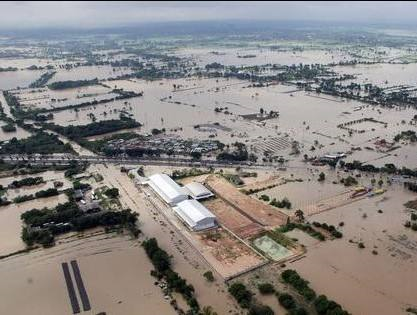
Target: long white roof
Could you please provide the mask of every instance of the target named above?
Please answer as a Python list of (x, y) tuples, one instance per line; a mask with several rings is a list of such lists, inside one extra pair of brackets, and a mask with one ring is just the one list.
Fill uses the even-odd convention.
[(177, 211), (181, 216), (190, 226), (194, 226), (204, 219), (211, 218), (216, 219), (215, 215), (212, 213), (198, 201), (192, 199), (190, 200), (185, 200), (177, 204)]
[(198, 199), (202, 197), (208, 197), (213, 196), (213, 193), (202, 184), (197, 182), (192, 182), (190, 183), (185, 185), (185, 188), (187, 188), (191, 195), (196, 198)]
[(154, 174), (149, 177), (149, 179), (152, 183), (153, 185), (157, 186), (158, 189), (170, 199), (173, 200), (179, 197), (180, 196), (184, 196), (186, 195), (183, 189), (173, 180), (167, 175), (165, 174)]

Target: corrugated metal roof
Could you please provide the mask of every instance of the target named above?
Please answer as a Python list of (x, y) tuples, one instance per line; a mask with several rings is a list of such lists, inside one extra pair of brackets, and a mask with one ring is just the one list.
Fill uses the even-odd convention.
[(209, 211), (209, 210), (196, 200), (186, 200), (177, 204), (177, 213), (179, 213), (183, 219), (187, 221), (190, 226), (195, 226), (201, 221), (208, 218), (216, 218), (214, 214)]
[(169, 200), (169, 202), (171, 202), (186, 195), (183, 188), (182, 188), (166, 174), (155, 174), (151, 176), (150, 175), (149, 179), (153, 185), (157, 187), (159, 191), (161, 191)]
[(197, 199), (204, 197), (209, 197), (213, 196), (213, 193), (207, 188), (202, 184), (197, 182), (192, 182), (190, 183), (185, 185), (185, 188), (190, 192), (191, 196)]

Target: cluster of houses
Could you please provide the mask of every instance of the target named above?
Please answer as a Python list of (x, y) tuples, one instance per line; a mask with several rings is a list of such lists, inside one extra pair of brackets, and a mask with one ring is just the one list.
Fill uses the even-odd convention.
[(186, 140), (176, 136), (169, 136), (163, 135), (165, 136), (127, 139), (129, 140), (119, 139), (112, 140), (107, 143), (108, 147), (126, 151), (141, 150), (145, 152), (164, 153), (185, 154), (189, 154), (194, 152), (203, 153), (214, 151), (218, 149), (218, 142), (210, 140)]

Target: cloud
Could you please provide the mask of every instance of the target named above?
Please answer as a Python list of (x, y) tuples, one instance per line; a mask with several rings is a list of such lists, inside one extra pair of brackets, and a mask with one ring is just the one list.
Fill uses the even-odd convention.
[(347, 1), (335, 2), (318, 1), (314, 2), (302, 1), (295, 2), (285, 1), (275, 2), (263, 1), (257, 2), (251, 1), (247, 2), (241, 1), (232, 2), (222, 1), (201, 2), (197, 1), (164, 1), (154, 2), (150, 1), (134, 2), (122, 1), (96, 2), (92, 1), (80, 2), (74, 1), (52, 2), (39, 2), (35, 1), (15, 2), (8, 2), (0, 3), (0, 27), (5, 28), (67, 27), (79, 28), (84, 27), (90, 28), (94, 27), (123, 26), (147, 22), (194, 21), (227, 20), (235, 19), (246, 20), (301, 20), (359, 22), (385, 22), (414, 21), (417, 11), (417, 3), (404, 1), (396, 2), (373, 2), (369, 1), (359, 2), (351, 2)]

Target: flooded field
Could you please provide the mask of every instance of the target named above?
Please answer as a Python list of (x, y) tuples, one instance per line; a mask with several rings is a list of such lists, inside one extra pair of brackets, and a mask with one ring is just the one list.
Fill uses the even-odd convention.
[(15, 94), (19, 99), (21, 106), (27, 110), (40, 109), (50, 109), (62, 107), (70, 105), (76, 105), (85, 102), (90, 102), (95, 100), (99, 101), (103, 99), (110, 99), (116, 96), (116, 94), (112, 93), (110, 89), (100, 85), (96, 85), (92, 86), (84, 87), (78, 89), (52, 90), (47, 88), (41, 89), (31, 89), (16, 91)]
[(26, 87), (31, 83), (40, 77), (43, 71), (35, 70), (20, 70), (22, 71), (4, 72), (0, 72), (0, 78), (1, 90), (6, 90)]
[[(143, 311), (155, 313), (176, 314), (169, 302), (163, 300), (163, 294), (160, 288), (154, 285), (154, 280), (149, 273), (152, 267), (142, 248), (128, 238), (114, 235), (98, 234), (85, 239), (70, 238), (62, 244), (48, 250), (37, 250), (32, 253), (3, 260), (0, 269), (2, 281), (0, 291), (3, 297), (2, 311), (7, 314), (31, 312), (42, 314), (73, 314), (61, 266), (63, 262), (77, 260), (92, 309), (86, 314), (96, 314), (102, 312), (114, 314), (123, 314), (134, 311), (139, 312)], [(17, 303), (15, 292), (17, 290), (28, 297), (24, 303)]]
[(44, 207), (53, 207), (60, 203), (63, 203), (67, 201), (67, 197), (62, 194), (57, 196), (34, 200), (17, 204), (11, 204), (7, 206), (0, 207), (0, 236), (3, 240), (0, 246), (0, 255), (4, 255), (24, 249), (26, 246), (21, 239), (22, 222), (19, 216), (23, 213), (34, 208), (42, 209)]
[(414, 74), (417, 68), (417, 64), (412, 63), (410, 64), (382, 64), (366, 65), (344, 66), (338, 66), (334, 67), (335, 71), (341, 74), (353, 74), (357, 76), (356, 82), (363, 84), (370, 83), (387, 87), (402, 85), (417, 86), (417, 80)]
[(175, 51), (175, 55), (180, 57), (189, 58), (201, 65), (211, 64), (209, 63), (217, 62), (228, 66), (232, 65), (241, 66), (239, 65), (249, 66), (271, 64), (289, 65), (303, 63), (307, 64), (316, 63), (330, 64), (352, 59), (348, 54), (340, 50), (320, 50), (308, 47), (304, 50), (295, 46), (295, 49), (287, 48), (282, 51), (265, 48), (258, 49), (248, 48), (227, 48), (214, 46), (206, 48), (191, 47), (179, 49)]
[[(415, 279), (416, 246), (414, 233), (404, 228), (403, 224), (407, 215), (403, 206), (404, 201), (416, 197), (400, 188), (395, 188), (382, 197), (374, 199), (366, 199), (362, 201), (311, 217), (312, 220), (336, 225), (340, 222), (344, 222), (343, 232), (344, 236), (342, 240), (307, 245), (308, 256), (291, 264), (291, 268), (296, 268), (301, 274), (311, 281), (313, 288), (325, 294), (331, 295), (354, 314), (368, 314), (376, 312), (383, 314), (402, 314), (405, 305), (415, 306)], [(359, 249), (356, 243), (350, 243), (349, 240), (356, 242), (362, 241), (365, 245), (365, 249)], [(372, 249), (376, 251), (377, 255), (371, 254)], [(349, 292), (358, 292), (353, 297)], [(367, 218), (362, 217), (366, 212)]]
[[(270, 141), (269, 147), (277, 155), (288, 155), (292, 140), (298, 140), (304, 153), (318, 155), (341, 151), (346, 152), (357, 146), (365, 147), (379, 139), (391, 141), (400, 130), (415, 130), (417, 126), (406, 124), (415, 114), (415, 109), (398, 110), (381, 108), (377, 110), (373, 107), (366, 106), (356, 101), (346, 101), (328, 96), (320, 97), (312, 93), (294, 91), (292, 87), (276, 85), (265, 88), (247, 88), (245, 82), (236, 80), (188, 79), (186, 80), (167, 80), (151, 82), (139, 81), (112, 81), (115, 87), (139, 92), (144, 91), (143, 97), (82, 108), (76, 111), (68, 110), (54, 113), (54, 122), (61, 125), (76, 125), (90, 123), (92, 113), (97, 120), (117, 119), (121, 112), (128, 113), (143, 125), (139, 132), (148, 133), (154, 128), (165, 128), (169, 133), (188, 138), (208, 139), (212, 136), (227, 144), (236, 141), (244, 142), (256, 153), (260, 155), (265, 148), (265, 141)], [(366, 161), (376, 160), (383, 164), (399, 157), (402, 165), (409, 167), (416, 161), (410, 159), (410, 145), (405, 145), (387, 154), (364, 149), (352, 152), (348, 159)], [(382, 121), (385, 125), (368, 122), (353, 126), (366, 132), (349, 135), (348, 130), (339, 129), (337, 125), (363, 118), (372, 118)], [(261, 108), (267, 111), (273, 110), (279, 112), (279, 118), (269, 119), (261, 123), (245, 119), (240, 115), (257, 113)], [(216, 107), (227, 108), (230, 114), (215, 112)], [(212, 126), (208, 129), (194, 128), (198, 125)], [(182, 88), (173, 90), (174, 83)], [(314, 153), (309, 149), (314, 145)]]
[(66, 70), (60, 69), (55, 75), (49, 82), (50, 83), (61, 81), (73, 80), (91, 80), (96, 78), (100, 80), (104, 79), (113, 78), (117, 77), (122, 75), (131, 73), (131, 70), (127, 68), (114, 68), (110, 66), (97, 66), (93, 67), (88, 66), (84, 67), (77, 67), (72, 69)]

